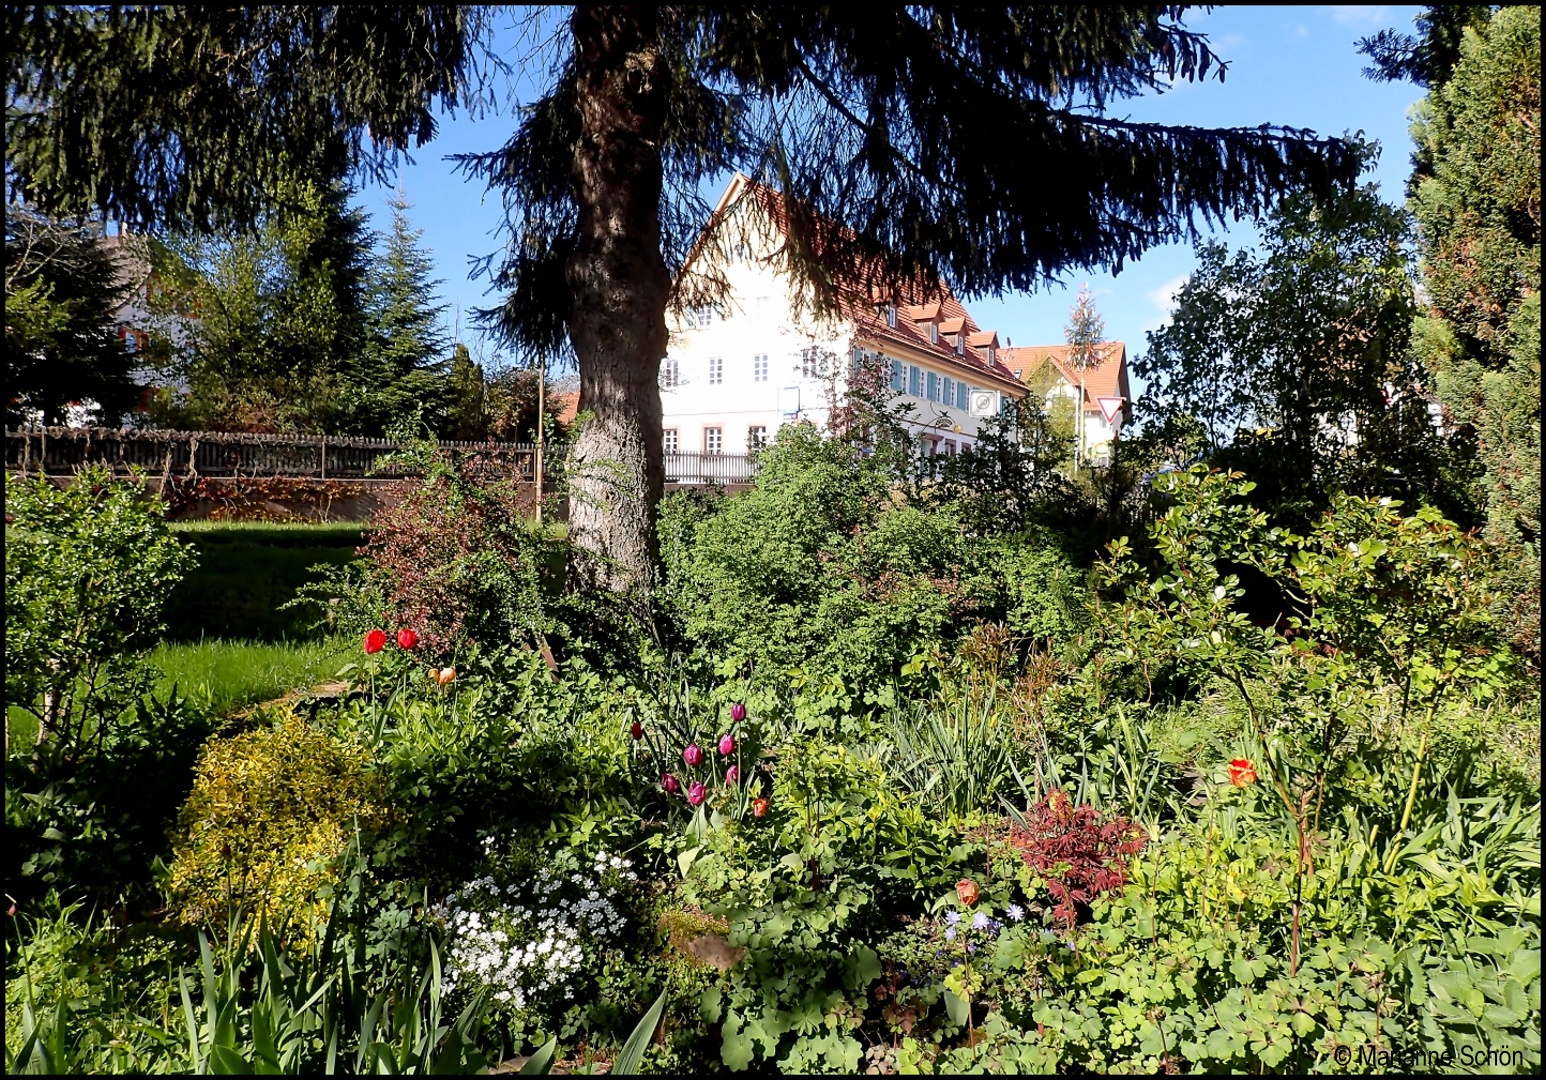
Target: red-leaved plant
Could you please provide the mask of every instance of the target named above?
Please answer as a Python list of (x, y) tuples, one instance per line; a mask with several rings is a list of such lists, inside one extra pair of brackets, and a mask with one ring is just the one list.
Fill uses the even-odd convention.
[(1099, 894), (1121, 888), (1126, 883), (1129, 858), (1142, 852), (1148, 838), (1141, 827), (1119, 814), (1103, 815), (1090, 804), (1074, 806), (1065, 792), (1055, 787), (1025, 815), (1025, 825), (1011, 825), (1009, 841), (1027, 865), (1045, 878), (1054, 903), (1053, 914), (1071, 930), (1076, 923), (1076, 904), (1087, 904)]

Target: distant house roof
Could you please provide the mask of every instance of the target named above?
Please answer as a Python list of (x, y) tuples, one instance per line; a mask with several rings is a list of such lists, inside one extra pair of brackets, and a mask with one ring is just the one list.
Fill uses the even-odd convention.
[(1021, 382), (1028, 382), (1044, 364), (1051, 363), (1069, 386), (1078, 387), (1082, 379), (1085, 392), (1083, 406), (1087, 412), (1099, 409), (1096, 399), (1102, 397), (1120, 397), (1131, 400), (1124, 342), (1104, 342), (1098, 347), (1105, 352), (1101, 362), (1086, 368), (1081, 372), (1076, 370), (1069, 360), (1070, 345), (1054, 345), (1012, 347), (999, 350), (998, 357), (1012, 371), (1019, 371)]
[[(855, 324), (862, 338), (878, 346), (900, 345), (925, 354), (942, 368), (953, 368), (1006, 389), (1023, 390), (1000, 355), (989, 360), (989, 348), (997, 345), (994, 331), (982, 331), (942, 279), (930, 286), (921, 282), (889, 296), (867, 282), (863, 267), (856, 266), (850, 275), (837, 274), (833, 283), (842, 318)], [(714, 211), (714, 218), (726, 213), (739, 197), (749, 197), (763, 210), (780, 233), (787, 236), (789, 224), (782, 194), (738, 172), (731, 180)], [(967, 348), (958, 356), (954, 343), (944, 338), (965, 333)], [(931, 342), (929, 322), (939, 322), (939, 339)], [(896, 305), (895, 327), (888, 325), (887, 308)], [(852, 236), (848, 230), (840, 230), (844, 236)]]

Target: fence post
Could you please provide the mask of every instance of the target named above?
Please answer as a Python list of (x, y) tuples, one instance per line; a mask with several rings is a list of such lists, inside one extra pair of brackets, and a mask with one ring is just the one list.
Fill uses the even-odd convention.
[(321, 474), (321, 480), (325, 482), (327, 477), (326, 464), (326, 436), (322, 435), (320, 440)]

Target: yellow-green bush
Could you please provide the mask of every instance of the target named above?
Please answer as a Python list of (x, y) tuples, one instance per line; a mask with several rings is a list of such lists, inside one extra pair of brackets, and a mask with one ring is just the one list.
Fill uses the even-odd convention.
[(201, 756), (192, 793), (181, 811), (170, 884), (177, 916), (187, 923), (222, 923), (231, 908), (264, 918), (276, 929), (289, 927), (304, 940), (316, 915), (326, 915), (326, 903), (317, 893), (337, 877), (337, 862), (355, 827), (376, 825), (383, 819), (378, 778), (366, 771), (367, 753), (286, 712), (272, 725), (208, 743)]

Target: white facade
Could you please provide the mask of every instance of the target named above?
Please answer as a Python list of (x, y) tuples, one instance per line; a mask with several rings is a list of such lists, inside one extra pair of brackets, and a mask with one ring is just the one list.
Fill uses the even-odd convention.
[[(958, 334), (941, 333), (937, 303), (932, 332), (907, 314), (916, 309), (879, 306), (868, 312), (818, 321), (797, 311), (789, 282), (775, 270), (772, 258), (777, 239), (766, 222), (746, 243), (737, 242), (716, 264), (730, 288), (720, 305), (696, 307), (671, 321), (668, 353), (660, 368), (665, 452), (742, 453), (771, 441), (782, 424), (807, 421), (824, 428), (842, 399), (856, 361), (885, 364), (897, 405), (911, 405), (910, 422), (924, 453), (953, 453), (975, 443), (981, 418), (972, 416), (971, 390), (1016, 397), (1025, 391), (1007, 372), (995, 373), (988, 366), (996, 340), (974, 347), (967, 340), (989, 338), (960, 317), (954, 320)], [(726, 199), (744, 178), (736, 178)]]

